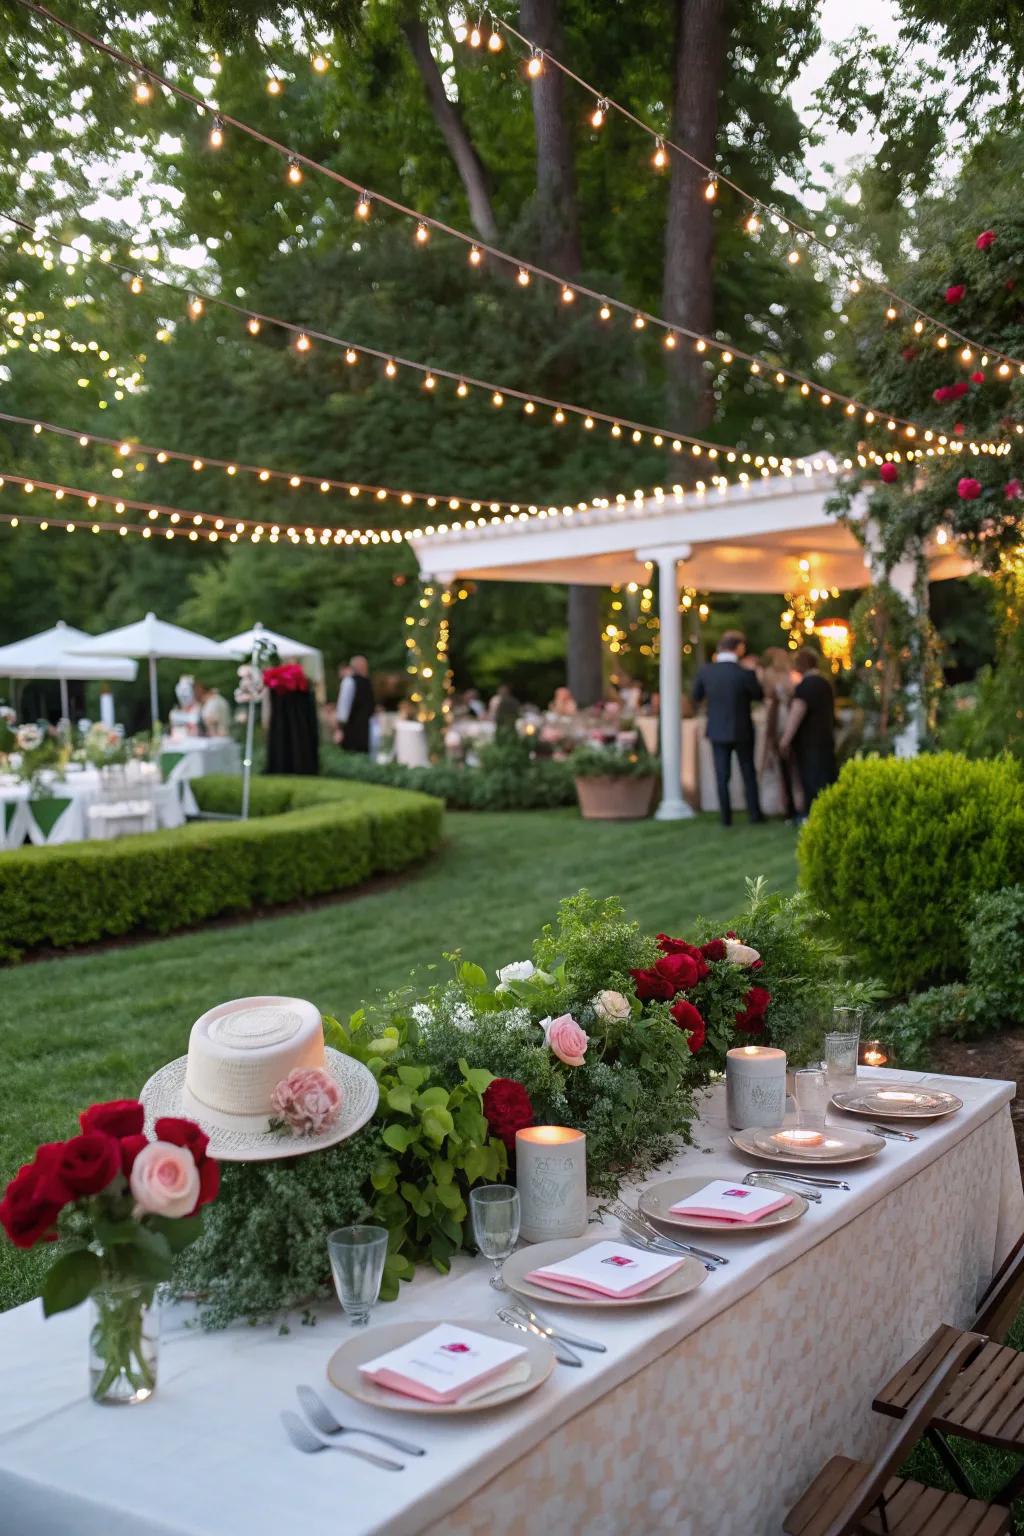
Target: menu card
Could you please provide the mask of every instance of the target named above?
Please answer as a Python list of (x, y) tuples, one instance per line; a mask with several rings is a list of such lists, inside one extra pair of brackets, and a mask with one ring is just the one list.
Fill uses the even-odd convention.
[(725, 1180), (713, 1180), (696, 1192), (671, 1206), (669, 1213), (719, 1220), (726, 1224), (750, 1224), (792, 1203), (792, 1196), (768, 1189), (755, 1188)]
[(571, 1295), (588, 1295), (594, 1292), (612, 1298), (628, 1298), (645, 1292), (676, 1271), (685, 1263), (685, 1256), (676, 1257), (650, 1252), (612, 1241), (602, 1241), (585, 1248), (568, 1258), (530, 1273), (526, 1278), (539, 1285)]
[(435, 1326), (409, 1342), (359, 1366), (359, 1371), (376, 1384), (411, 1397), (438, 1404), (454, 1403), (478, 1394), (485, 1383), (491, 1391), (504, 1384), (504, 1375), (518, 1373), (518, 1368), (527, 1352), (524, 1346), (475, 1332), (467, 1328), (445, 1323)]

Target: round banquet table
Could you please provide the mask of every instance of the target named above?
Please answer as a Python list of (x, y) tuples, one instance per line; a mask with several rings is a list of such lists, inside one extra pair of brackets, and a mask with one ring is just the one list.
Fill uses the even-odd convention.
[[(102, 776), (96, 769), (86, 768), (52, 781), (48, 795), (34, 795), (27, 783), (0, 778), (0, 847), (11, 850), (20, 847), (27, 841), (35, 845), (52, 845), (89, 840), (104, 833), (97, 818), (90, 818), (89, 810), (105, 798)], [(181, 826), (188, 815), (197, 814), (198, 808), (187, 781), (160, 783), (155, 771), (150, 775), (127, 782), (116, 798), (128, 803), (152, 799), (154, 828), (167, 829)], [(149, 830), (139, 825), (137, 830)]]
[(185, 779), (197, 778), (209, 774), (240, 774), (242, 766), (239, 744), (231, 737), (204, 737), (170, 733), (163, 738), (158, 761), (161, 775), (165, 782), (175, 782)]
[[(272, 1536), (297, 1527), (308, 1536), (510, 1536), (537, 1530), (610, 1536), (778, 1536), (784, 1514), (830, 1454), (871, 1455), (892, 1426), (869, 1408), (875, 1391), (942, 1323), (967, 1324), (983, 1289), (1024, 1226), (1024, 1199), (1009, 1110), (1013, 1083), (936, 1077), (965, 1100), (961, 1112), (915, 1128), (916, 1142), (887, 1142), (875, 1158), (844, 1170), (850, 1192), (830, 1190), (798, 1220), (766, 1232), (698, 1239), (732, 1260), (678, 1301), (608, 1313), (557, 1303), (543, 1309), (573, 1332), (605, 1342), (607, 1354), (585, 1354), (582, 1369), (558, 1367), (538, 1391), (500, 1409), (443, 1419), (384, 1413), (340, 1395), (326, 1380), (328, 1357), (350, 1334), (336, 1304), (316, 1309), (317, 1326), (238, 1326), (216, 1334), (196, 1330), (186, 1309), (174, 1308), (165, 1325), (158, 1390), (151, 1403), (112, 1414), (86, 1398), (87, 1316), (84, 1306), (45, 1322), (37, 1300), (0, 1316), (5, 1391), (0, 1397), (0, 1532), (49, 1536)], [(348, 1457), (304, 1457), (287, 1442), (279, 1420), (301, 1382), (311, 1383), (344, 1423), (404, 1436), (427, 1449), (398, 1476)], [(459, 1257), (446, 1278), (423, 1266), (395, 1304), (378, 1306), (371, 1321), (487, 1320), (497, 1309), (486, 1260)], [(707, 1095), (693, 1139), (656, 1174), (740, 1178), (748, 1166), (729, 1146), (721, 1087)]]

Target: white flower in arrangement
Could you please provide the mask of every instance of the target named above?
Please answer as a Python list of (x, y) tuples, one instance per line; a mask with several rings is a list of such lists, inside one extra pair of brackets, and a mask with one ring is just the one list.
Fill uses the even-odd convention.
[(624, 1021), (631, 1015), (630, 1003), (623, 994), (615, 990), (605, 989), (596, 994), (592, 1002), (596, 1017), (601, 1021), (608, 1023)]
[(463, 1030), (470, 1030), (475, 1025), (475, 1017), (469, 1005), (463, 1002), (459, 1002), (453, 1008), (450, 1017), (450, 1022), (457, 1028)]
[(729, 963), (741, 967), (749, 967), (761, 958), (757, 950), (734, 939), (726, 938), (724, 942), (727, 953), (726, 957)]
[(510, 983), (528, 981), (535, 976), (536, 969), (532, 961), (526, 960), (518, 962), (512, 962), (498, 969), (498, 984), (495, 990), (498, 994), (508, 991)]
[(43, 732), (37, 724), (28, 723), (19, 727), (15, 733), (15, 737), (18, 748), (23, 752), (29, 752), (35, 750), (43, 743)]
[(422, 1027), (427, 1026), (433, 1022), (434, 1018), (433, 1010), (428, 1004), (421, 1002), (416, 1002), (411, 1009), (411, 1015), (416, 1024)]
[(237, 670), (239, 681), (234, 694), (235, 702), (241, 705), (259, 702), (263, 696), (264, 688), (262, 673), (259, 668), (248, 664), (243, 664)]
[(0, 722), (10, 727), (15, 725), (17, 718), (17, 712), (10, 706), (4, 705), (0, 707)]

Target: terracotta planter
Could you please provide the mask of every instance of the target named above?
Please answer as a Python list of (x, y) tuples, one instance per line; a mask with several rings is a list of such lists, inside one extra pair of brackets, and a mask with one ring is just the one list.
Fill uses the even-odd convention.
[(575, 784), (580, 811), (584, 819), (644, 819), (651, 813), (657, 782), (656, 776), (626, 776), (576, 777)]

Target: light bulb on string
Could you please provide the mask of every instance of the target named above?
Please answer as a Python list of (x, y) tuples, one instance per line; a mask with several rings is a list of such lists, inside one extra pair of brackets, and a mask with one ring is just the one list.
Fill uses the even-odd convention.
[(308, 352), (311, 348), (311, 342), (309, 337), (304, 333), (300, 333), (296, 338), (294, 345), (296, 350), (301, 353)]
[(133, 94), (135, 102), (142, 105), (148, 104), (152, 99), (153, 92), (150, 83), (142, 74), (136, 77)]
[(531, 56), (526, 67), (527, 75), (532, 79), (536, 79), (543, 73), (543, 52), (540, 48), (535, 46), (532, 51)]
[(800, 253), (798, 249), (794, 248), (787, 254), (787, 262), (791, 265), (795, 265), (799, 263), (800, 259)]
[(255, 316), (251, 316), (247, 322), (247, 329), (250, 335), (255, 336), (259, 334), (261, 329), (260, 321)]
[(357, 218), (364, 220), (369, 219), (371, 208), (370, 198), (364, 190), (360, 195), (355, 206), (355, 214)]
[(670, 350), (675, 349), (677, 342), (676, 334), (670, 331), (666, 333), (664, 340), (664, 346)]
[(563, 304), (568, 305), (572, 304), (575, 299), (575, 292), (569, 285), (565, 284), (561, 290), (561, 299)]
[(329, 61), (323, 54), (315, 54), (311, 61), (313, 70), (319, 74), (325, 73), (329, 67)]
[(482, 36), (479, 25), (474, 25), (470, 30), (468, 34), (467, 41), (470, 47), (476, 49), (480, 47), (482, 42)]
[(489, 51), (495, 54), (501, 51), (504, 45), (503, 39), (497, 27), (496, 23), (492, 21), (492, 28), (488, 38), (487, 45)]
[(668, 157), (663, 140), (661, 136), (657, 136), (655, 150), (652, 157), (652, 163), (655, 169), (659, 170), (664, 169), (668, 162)]
[(704, 186), (704, 197), (707, 202), (713, 202), (717, 198), (718, 188), (718, 178), (712, 171), (709, 173)]
[(611, 317), (611, 309), (607, 304), (603, 304), (599, 310), (599, 318), (603, 321), (608, 321)]
[(520, 287), (525, 287), (529, 286), (531, 279), (530, 274), (524, 267), (519, 267), (517, 274), (517, 281)]
[(890, 305), (887, 308), (885, 312), (885, 316), (887, 320), (892, 321), (897, 318), (897, 311), (895, 307)]
[(947, 348), (949, 343), (948, 338), (945, 334), (941, 334), (936, 340), (936, 345), (939, 349), (943, 350)]
[(747, 233), (752, 235), (758, 232), (761, 227), (761, 223), (756, 213), (751, 212), (746, 219), (744, 227)]
[(275, 97), (281, 95), (283, 91), (283, 85), (281, 81), (277, 76), (270, 74), (267, 79), (266, 86), (267, 93)]
[(637, 330), (641, 330), (645, 328), (646, 322), (643, 316), (639, 313), (634, 316), (633, 327)]
[(220, 149), (224, 143), (223, 120), (219, 114), (214, 116), (208, 140), (209, 146), (213, 149)]
[(463, 379), (461, 380), (457, 386), (456, 391), (457, 396), (464, 399), (468, 394), (468, 386)]
[(205, 306), (202, 298), (197, 295), (193, 295), (189, 301), (188, 308), (188, 313), (192, 319), (197, 319), (203, 315)]
[(415, 240), (418, 245), (425, 245), (429, 240), (430, 236), (430, 232), (426, 224), (421, 220), (417, 225), (415, 233)]
[(595, 129), (599, 129), (604, 125), (609, 107), (609, 103), (607, 98), (599, 98), (593, 110), (590, 115), (590, 120), (591, 126)]
[(129, 285), (130, 292), (134, 295), (140, 294), (143, 290), (143, 281), (137, 274), (132, 276)]
[(392, 378), (397, 374), (397, 367), (392, 359), (388, 359), (384, 370), (387, 377)]
[(297, 185), (301, 183), (303, 179), (303, 174), (302, 169), (296, 157), (292, 154), (288, 160), (287, 179), (293, 185)]
[(964, 346), (961, 351), (960, 355), (961, 359), (964, 363), (969, 363), (972, 359), (973, 354), (969, 346)]
[(471, 248), (468, 257), (468, 261), (471, 266), (476, 267), (481, 265), (483, 258), (480, 248), (474, 244)]
[(924, 322), (920, 319), (915, 320), (913, 328), (915, 333), (919, 335), (924, 331)]

